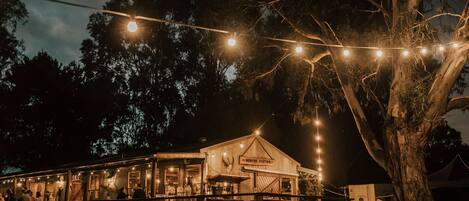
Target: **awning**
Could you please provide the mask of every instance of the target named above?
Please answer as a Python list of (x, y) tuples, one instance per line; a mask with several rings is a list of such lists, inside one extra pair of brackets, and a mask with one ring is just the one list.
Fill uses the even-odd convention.
[(250, 179), (250, 177), (249, 176), (239, 175), (221, 174), (219, 174), (208, 178), (209, 181), (218, 182), (226, 182), (235, 183), (239, 183), (245, 180)]
[(276, 174), (290, 176), (298, 177), (299, 175), (296, 173), (290, 173), (277, 171), (262, 169), (255, 168), (249, 167), (243, 167), (243, 169), (241, 170), (246, 171), (262, 172), (265, 173)]

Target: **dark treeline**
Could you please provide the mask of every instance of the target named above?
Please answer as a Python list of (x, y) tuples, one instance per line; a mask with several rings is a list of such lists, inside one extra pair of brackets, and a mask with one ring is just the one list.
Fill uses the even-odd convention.
[[(91, 14), (88, 26), (90, 38), (82, 41), (80, 58), (69, 64), (61, 64), (45, 52), (40, 52), (30, 59), (22, 54), (20, 41), (14, 35), (15, 27), (26, 20), (27, 12), (20, 0), (2, 0), (0, 18), (0, 68), (1, 72), (0, 89), (0, 170), (11, 170), (11, 168), (32, 169), (116, 154), (165, 150), (196, 144), (202, 137), (212, 140), (249, 134), (254, 129), (265, 122), (264, 136), (309, 167), (314, 167), (311, 128), (307, 123), (315, 105), (320, 106), (326, 135), (325, 161), (331, 162), (325, 177), (338, 182), (357, 181), (365, 176), (385, 180), (384, 172), (370, 159), (361, 142), (352, 119), (339, 93), (328, 91), (337, 84), (333, 73), (324, 72), (332, 81), (316, 80), (304, 90), (302, 78), (310, 71), (301, 62), (291, 59), (275, 75), (261, 81), (252, 78), (260, 73), (269, 70), (281, 56), (281, 51), (263, 51), (265, 45), (261, 39), (251, 38), (241, 41), (236, 51), (226, 48), (224, 36), (175, 26), (139, 21), (139, 31), (133, 34), (126, 32), (125, 25), (128, 19), (101, 14)], [(187, 0), (169, 1), (122, 1), (112, 0), (105, 4), (105, 8), (132, 13), (138, 10), (139, 15), (161, 17), (183, 22), (244, 31), (254, 31), (258, 34), (284, 36), (291, 32), (278, 16), (268, 11), (266, 7), (254, 1), (191, 1)], [(467, 153), (467, 147), (461, 143), (461, 134), (445, 124), (436, 133), (432, 148), (452, 150), (451, 152), (429, 151), (429, 164), (438, 169), (456, 153)], [(373, 169), (367, 173), (363, 168)]]

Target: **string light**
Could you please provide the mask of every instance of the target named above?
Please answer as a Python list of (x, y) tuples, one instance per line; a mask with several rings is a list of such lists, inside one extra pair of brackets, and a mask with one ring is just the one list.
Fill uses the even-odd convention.
[(347, 58), (350, 57), (350, 53), (351, 55), (350, 50), (346, 49), (345, 48), (342, 52), (343, 57)]
[(258, 129), (257, 128), (254, 132), (255, 135), (259, 136), (261, 133), (262, 132)]
[(456, 49), (457, 48), (459, 47), (459, 43), (455, 42), (451, 44), (451, 47)]
[[(138, 29), (138, 25), (136, 19), (140, 20), (144, 20), (159, 23), (170, 24), (175, 25), (212, 32), (224, 34), (230, 34), (230, 31), (196, 25), (188, 24), (171, 20), (166, 19), (162, 19), (150, 17), (140, 16), (135, 16), (122, 12), (104, 9), (96, 7), (74, 3), (70, 3), (65, 1), (45, 0), (55, 3), (63, 4), (65, 5), (84, 8), (104, 13), (131, 18), (127, 25), (128, 32), (136, 32)], [(298, 41), (288, 39), (271, 37), (265, 36), (259, 36), (247, 33), (238, 33), (238, 35), (245, 36), (262, 38), (268, 40), (281, 42), (288, 43), (293, 43), (297, 44), (300, 43), (304, 45), (320, 46), (327, 47), (344, 48), (344, 45), (334, 44), (318, 43), (314, 42)], [(368, 49), (373, 50), (378, 49), (378, 47), (368, 46), (347, 46), (348, 48), (361, 49)], [(379, 49), (394, 50), (403, 50), (406, 48), (400, 47), (384, 47)], [(378, 58), (381, 58), (384, 54), (383, 50), (379, 50), (375, 53)], [(232, 40), (228, 39), (228, 45), (232, 44), (232, 46), (235, 46), (237, 40)], [(303, 52), (303, 47), (298, 47), (294, 50), (298, 54)], [(455, 48), (459, 46), (459, 43), (447, 43)], [(444, 51), (445, 47), (442, 45), (438, 47), (438, 51)], [(345, 53), (343, 56), (345, 57), (351, 52)]]
[(296, 54), (298, 55), (303, 53), (303, 47), (301, 46), (296, 46), (295, 49), (294, 48)]
[(132, 33), (136, 32), (138, 28), (138, 26), (135, 20), (130, 20), (127, 25), (127, 30)]
[(230, 47), (234, 47), (235, 46), (237, 42), (235, 38), (234, 37), (230, 37), (227, 41), (227, 45)]
[(426, 55), (428, 53), (428, 49), (426, 48), (422, 48), (420, 51), (420, 52), (422, 55)]
[(320, 145), (321, 145), (320, 140), (321, 139), (319, 131), (320, 123), (319, 118), (318, 107), (316, 106), (315, 110), (315, 114), (316, 116), (314, 122), (315, 127), (316, 131), (315, 138), (317, 142), (317, 145), (316, 149), (317, 157), (316, 161), (317, 163), (317, 169), (319, 172), (318, 178), (318, 182), (321, 182), (322, 180), (322, 169), (321, 165), (323, 162), (321, 158), (321, 155), (322, 151)]
[(375, 53), (375, 54), (377, 58), (381, 58), (384, 54), (382, 50), (377, 50)]
[(406, 49), (402, 51), (402, 56), (404, 57), (408, 57), (410, 53), (408, 49), (407, 51)]
[(438, 51), (443, 52), (445, 51), (445, 47), (443, 45), (439, 45), (438, 47)]

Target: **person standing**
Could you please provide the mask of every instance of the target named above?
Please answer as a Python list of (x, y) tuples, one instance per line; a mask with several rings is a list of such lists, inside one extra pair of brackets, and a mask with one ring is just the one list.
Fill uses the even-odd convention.
[(121, 189), (120, 187), (117, 197), (117, 199), (127, 199), (128, 195), (125, 193), (125, 189), (123, 186)]
[(35, 201), (42, 201), (41, 193), (40, 192), (36, 192), (36, 197)]
[(142, 188), (140, 184), (138, 184), (135, 190), (132, 198), (135, 199), (145, 199), (146, 197), (145, 193)]

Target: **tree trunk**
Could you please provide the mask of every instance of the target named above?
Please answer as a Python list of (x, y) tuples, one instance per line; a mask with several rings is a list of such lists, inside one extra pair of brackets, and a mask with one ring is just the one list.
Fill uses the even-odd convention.
[(433, 200), (425, 173), (424, 149), (416, 138), (412, 138), (412, 136), (416, 136), (415, 132), (405, 131), (398, 131), (396, 135), (395, 131), (394, 134), (388, 133), (387, 136), (388, 147), (387, 152), (387, 172), (391, 179), (397, 199), (401, 201), (431, 201)]

